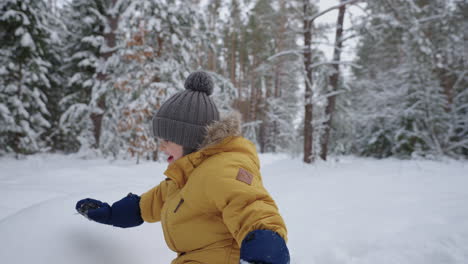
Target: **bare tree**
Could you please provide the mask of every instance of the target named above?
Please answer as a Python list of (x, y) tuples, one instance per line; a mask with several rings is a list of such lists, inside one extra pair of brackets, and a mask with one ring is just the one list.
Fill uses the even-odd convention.
[[(338, 16), (336, 25), (335, 40), (333, 60), (334, 64), (332, 64), (334, 71), (330, 77), (329, 82), (331, 89), (332, 93), (338, 91), (338, 83), (340, 75), (339, 69), (339, 65), (343, 40), (342, 41), (343, 29), (343, 25), (345, 13), (346, 5), (341, 5), (339, 8)], [(328, 150), (330, 134), (334, 111), (335, 111), (336, 98), (337, 94), (333, 94), (327, 98), (327, 104), (325, 109), (325, 113), (327, 120), (324, 124), (324, 133), (321, 142), (321, 151), (320, 156), (323, 160), (327, 159)], [(345, 0), (341, 0), (341, 4), (347, 1)]]
[(311, 163), (315, 160), (312, 153), (313, 133), (312, 121), (313, 113), (313, 109), (312, 98), (313, 94), (312, 87), (312, 69), (310, 66), (312, 63), (312, 34), (311, 30), (312, 28), (313, 20), (307, 18), (309, 13), (310, 13), (311, 5), (309, 0), (303, 0), (303, 16), (304, 14), (303, 24), (304, 50), (304, 54), (303, 61), (304, 59), (305, 79), (305, 107), (304, 130), (304, 152), (303, 161), (306, 163)]
[[(316, 64), (312, 64), (312, 32), (314, 20), (323, 15), (335, 9), (340, 9), (349, 4), (357, 3), (360, 0), (341, 0), (340, 4), (327, 9), (310, 16), (311, 12), (311, 7), (312, 5), (309, 0), (303, 0), (303, 25), (304, 47), (303, 56), (305, 72), (305, 107), (304, 130), (304, 155), (303, 159), (305, 163), (311, 163), (314, 161), (313, 148), (313, 128), (312, 124), (313, 114), (313, 101), (312, 103), (313, 95), (312, 86), (313, 82), (312, 78), (313, 74), (312, 69), (322, 63)], [(331, 64), (336, 65), (340, 63), (332, 61), (324, 63), (322, 64)], [(340, 36), (340, 46), (341, 44), (341, 31)], [(336, 76), (336, 83), (338, 80), (338, 76)], [(335, 52), (337, 50), (335, 44)], [(332, 109), (334, 109), (334, 103)]]

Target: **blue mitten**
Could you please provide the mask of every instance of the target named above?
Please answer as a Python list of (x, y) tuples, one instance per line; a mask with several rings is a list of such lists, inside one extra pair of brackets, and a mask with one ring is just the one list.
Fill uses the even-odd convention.
[(78, 201), (76, 205), (76, 210), (89, 219), (104, 224), (106, 224), (124, 228), (137, 226), (142, 224), (143, 220), (141, 216), (139, 204), (140, 196), (131, 193), (122, 199), (116, 202), (111, 206), (98, 200), (88, 198)]
[(249, 263), (262, 264), (289, 264), (290, 260), (289, 252), (285, 242), (283, 238), (277, 233), (273, 231), (269, 230), (254, 230), (247, 235), (242, 242), (240, 252), (240, 259)]

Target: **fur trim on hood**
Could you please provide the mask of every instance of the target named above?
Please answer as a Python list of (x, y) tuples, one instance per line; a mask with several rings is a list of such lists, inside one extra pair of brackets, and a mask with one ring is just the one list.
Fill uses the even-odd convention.
[(221, 120), (213, 122), (213, 123), (207, 126), (206, 131), (207, 132), (204, 140), (200, 148), (201, 149), (220, 143), (224, 139), (231, 136), (241, 136), (242, 131), (241, 128), (241, 115), (238, 111), (234, 111), (221, 118)]

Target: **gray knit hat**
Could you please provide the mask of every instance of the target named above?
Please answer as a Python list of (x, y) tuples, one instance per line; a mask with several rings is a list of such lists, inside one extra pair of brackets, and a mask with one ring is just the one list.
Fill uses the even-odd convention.
[(173, 142), (182, 146), (187, 149), (198, 149), (203, 141), (206, 134), (205, 127), (213, 121), (219, 120), (219, 113), (216, 106), (210, 97), (213, 91), (213, 82), (210, 76), (206, 72), (198, 71), (190, 74), (186, 80), (184, 86), (186, 90), (175, 94), (166, 101), (163, 104), (153, 118), (152, 123), (154, 136), (160, 138)]

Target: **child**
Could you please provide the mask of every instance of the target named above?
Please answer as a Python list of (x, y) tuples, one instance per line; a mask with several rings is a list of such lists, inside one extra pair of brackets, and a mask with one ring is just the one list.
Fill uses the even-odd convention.
[(153, 135), (162, 141), (161, 148), (168, 156), (169, 165), (164, 174), (168, 176), (159, 185), (140, 196), (131, 193), (111, 206), (94, 199), (85, 199), (78, 202), (75, 208), (90, 219), (100, 223), (126, 228), (140, 225), (144, 222), (154, 222), (161, 221), (166, 242), (171, 250), (177, 252), (178, 256), (172, 263), (237, 264), (241, 262), (283, 264), (289, 263), (289, 253), (285, 242), (287, 233), (285, 225), (275, 203), (263, 185), (259, 170), (260, 165), (254, 144), (241, 136), (240, 117), (237, 112), (221, 120), (216, 106), (210, 98), (213, 90), (213, 82), (208, 74), (200, 71), (192, 73), (185, 82), (185, 91), (175, 94), (164, 103), (153, 118)]

